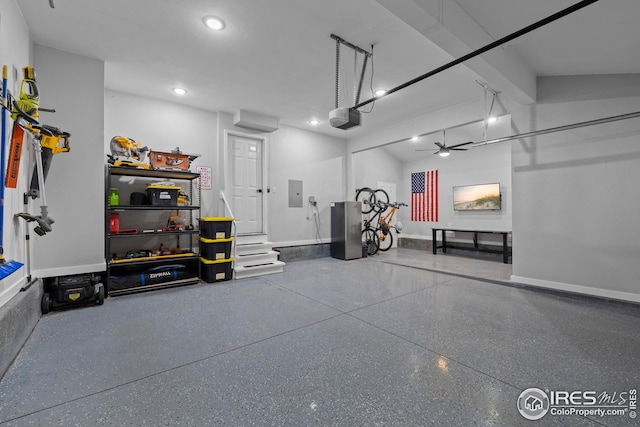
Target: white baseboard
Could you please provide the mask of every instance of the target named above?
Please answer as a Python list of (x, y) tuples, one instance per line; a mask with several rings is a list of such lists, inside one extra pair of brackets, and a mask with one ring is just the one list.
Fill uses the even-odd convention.
[(408, 239), (423, 240), (427, 240), (431, 241), (432, 240), (431, 236), (421, 235), (410, 234), (406, 234), (402, 233), (403, 234), (397, 235), (398, 239), (406, 238)]
[(288, 241), (280, 242), (272, 242), (272, 246), (275, 248), (282, 247), (302, 246), (311, 245), (326, 244), (331, 243), (331, 238), (324, 238), (321, 243), (315, 240), (311, 240)]
[(604, 289), (572, 284), (524, 277), (513, 275), (509, 278), (513, 282), (549, 289), (581, 294), (629, 302), (640, 303), (640, 294), (613, 290)]

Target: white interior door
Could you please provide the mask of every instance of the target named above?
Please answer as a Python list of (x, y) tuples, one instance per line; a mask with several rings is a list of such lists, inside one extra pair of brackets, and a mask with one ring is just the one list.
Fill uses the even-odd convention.
[(252, 234), (264, 232), (263, 209), (264, 198), (263, 183), (263, 162), (264, 140), (260, 138), (255, 138), (248, 136), (229, 133), (228, 138), (230, 177), (230, 202), (237, 224), (238, 234)]

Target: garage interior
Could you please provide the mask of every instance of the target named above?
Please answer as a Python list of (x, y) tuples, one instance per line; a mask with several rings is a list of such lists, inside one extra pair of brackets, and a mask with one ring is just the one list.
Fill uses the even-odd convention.
[[(322, 2), (140, 1), (89, 2), (0, 0), (0, 65), (7, 65), (7, 89), (14, 97), (23, 91), (24, 67), (32, 66), (37, 74), (41, 123), (69, 132), (69, 150), (53, 156), (40, 197), (26, 201), (36, 160), (26, 136), (15, 186), (4, 188), (2, 250), (5, 261), (0, 287), (0, 425), (397, 425), (526, 424), (521, 399), (532, 386), (551, 398), (542, 422), (578, 425), (632, 425), (640, 345), (638, 215), (640, 203), (635, 191), (640, 153), (640, 4), (633, 0), (566, 1), (434, 0)], [(118, 212), (122, 228), (139, 226), (109, 199), (112, 141), (115, 136), (130, 138), (153, 151), (194, 153), (188, 173), (199, 173), (189, 192), (195, 261), (202, 250), (201, 218), (234, 218), (232, 243), (234, 272), (186, 285), (108, 295), (125, 242), (143, 242), (134, 249), (147, 256), (168, 240), (154, 230), (168, 223), (163, 215), (150, 236), (113, 237), (108, 214)], [(392, 248), (345, 261), (332, 256), (332, 210), (338, 202), (352, 201), (361, 188), (384, 189), (390, 203), (402, 202), (391, 222)], [(97, 274), (106, 289), (104, 303), (68, 305), (43, 315), (42, 300), (52, 277)], [(607, 402), (620, 414), (557, 414), (551, 391), (598, 392), (627, 398)], [(455, 189), (490, 183), (499, 185), (499, 203), (463, 210)], [(572, 7), (564, 16), (463, 61), (455, 61)], [(239, 263), (247, 246), (261, 246), (262, 273), (251, 273)], [(42, 235), (22, 213), (37, 216), (43, 204), (55, 220)], [(13, 117), (8, 105), (4, 166), (9, 165)], [(119, 175), (120, 200), (128, 200), (136, 179)], [(359, 125), (335, 121), (336, 111), (359, 112)], [(502, 235), (468, 234), (479, 230), (508, 233), (508, 257), (502, 259)], [(444, 229), (451, 248), (444, 252), (433, 229)], [(222, 18), (221, 30), (206, 27), (211, 16)], [(202, 259), (199, 270), (223, 266)]]

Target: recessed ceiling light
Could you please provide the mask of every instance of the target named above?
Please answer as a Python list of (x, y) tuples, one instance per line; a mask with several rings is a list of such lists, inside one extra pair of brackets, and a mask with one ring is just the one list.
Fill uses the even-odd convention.
[(379, 97), (385, 94), (386, 94), (387, 90), (383, 89), (379, 89), (375, 91), (374, 94), (377, 97)]
[(309, 121), (309, 124), (313, 125), (311, 126), (316, 126), (320, 124), (320, 121), (316, 119), (313, 119)]
[(495, 123), (499, 120), (498, 119), (497, 117), (489, 117), (487, 120), (487, 122), (490, 124)]
[(205, 16), (203, 19), (203, 23), (209, 28), (213, 30), (221, 30), (225, 28), (225, 23), (221, 18), (214, 16)]
[(412, 138), (411, 136), (411, 141), (413, 142), (417, 142), (419, 139), (419, 137), (417, 136), (413, 136)]
[(175, 94), (180, 95), (185, 95), (187, 92), (187, 90), (183, 88), (179, 87), (174, 87), (172, 90)]

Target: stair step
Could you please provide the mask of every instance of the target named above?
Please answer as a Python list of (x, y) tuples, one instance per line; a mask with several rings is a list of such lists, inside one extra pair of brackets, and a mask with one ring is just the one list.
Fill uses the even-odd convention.
[(236, 243), (240, 245), (248, 244), (263, 243), (267, 242), (267, 234), (243, 234), (236, 236)]
[(272, 242), (262, 242), (264, 243), (236, 244), (236, 255), (240, 255), (262, 253), (267, 253), (272, 251)]
[(235, 267), (235, 279), (239, 279), (269, 274), (280, 273), (284, 271), (284, 267), (285, 263), (280, 261), (276, 261), (271, 263), (252, 266), (245, 266)]
[(237, 255), (235, 259), (235, 266), (248, 266), (264, 264), (273, 262), (278, 261), (278, 257), (279, 253), (275, 251), (270, 251), (262, 253), (256, 253)]

